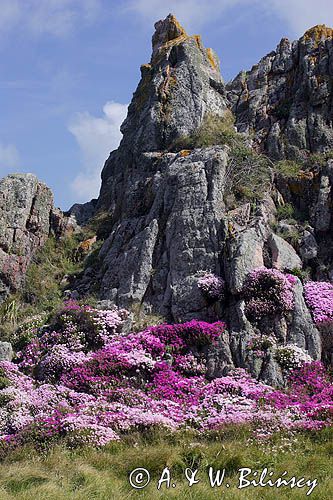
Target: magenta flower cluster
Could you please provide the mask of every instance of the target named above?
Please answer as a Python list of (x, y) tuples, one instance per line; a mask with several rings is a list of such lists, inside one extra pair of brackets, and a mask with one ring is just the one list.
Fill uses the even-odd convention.
[[(299, 428), (310, 429), (320, 428), (330, 423), (331, 426), (333, 422), (333, 384), (321, 362), (304, 363), (304, 365), (291, 373), (289, 380), (289, 389), (286, 391), (275, 391), (268, 395), (267, 399), (279, 410), (291, 409), (300, 416)], [(301, 418), (305, 414), (307, 418)]]
[(309, 281), (304, 286), (305, 299), (312, 313), (315, 323), (319, 324), (333, 321), (333, 284), (329, 282), (317, 282)]
[[(207, 346), (221, 340), (225, 326), (222, 322), (210, 323), (194, 320), (181, 324), (164, 324), (150, 327), (139, 333), (123, 333), (123, 326), (127, 316), (126, 311), (100, 311), (70, 303), (55, 318), (51, 327), (41, 333), (21, 351), (17, 363), (0, 362), (0, 439), (3, 446), (32, 442), (38, 445), (63, 438), (69, 446), (86, 445), (103, 446), (133, 430), (140, 431), (153, 427), (163, 427), (173, 431), (190, 427), (202, 432), (219, 429), (230, 424), (251, 424), (256, 430), (257, 436), (267, 437), (273, 430), (316, 428), (332, 424), (332, 398), (331, 383), (320, 364), (303, 365), (300, 372), (294, 372), (289, 392), (275, 391), (270, 387), (254, 379), (242, 369), (235, 369), (226, 376), (210, 381), (206, 379), (205, 353)], [(320, 382), (315, 379), (319, 372)]]
[(206, 298), (210, 300), (223, 300), (225, 293), (225, 281), (221, 277), (216, 275), (212, 273), (206, 273), (198, 279), (198, 286)]
[(270, 316), (278, 314), (286, 314), (294, 309), (294, 286), (296, 282), (296, 278), (288, 274), (284, 274), (278, 270), (262, 267), (256, 269), (249, 273), (245, 281), (243, 289), (243, 295), (245, 302), (245, 311), (249, 319), (256, 321), (261, 319), (266, 316)]

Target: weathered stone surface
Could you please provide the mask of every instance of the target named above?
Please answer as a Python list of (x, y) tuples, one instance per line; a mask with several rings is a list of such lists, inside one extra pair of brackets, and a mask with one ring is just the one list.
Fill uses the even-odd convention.
[(290, 271), (294, 269), (302, 269), (302, 262), (300, 258), (297, 254), (293, 247), (286, 241), (282, 238), (272, 233), (268, 241), (268, 245), (271, 251), (272, 261), (272, 267), (273, 267), (282, 271)]
[(81, 204), (77, 203), (75, 204), (69, 209), (68, 214), (74, 217), (77, 223), (77, 224), (81, 226), (86, 224), (93, 216), (96, 210), (97, 200), (98, 199), (93, 199), (88, 202)]
[(178, 320), (207, 314), (207, 305), (197, 286), (197, 271), (204, 270), (222, 273), (223, 227), (222, 220), (224, 211), (223, 190), (225, 171), (228, 157), (225, 148), (216, 146), (202, 150), (195, 150), (185, 157), (180, 154), (161, 155), (154, 153), (143, 154), (125, 173), (126, 184), (120, 188), (122, 193), (121, 206), (116, 206), (114, 213), (118, 215), (111, 234), (101, 249), (100, 256), (103, 262), (100, 280), (102, 297), (110, 299), (119, 304), (128, 306), (132, 302), (144, 302), (151, 304), (161, 312)]
[(314, 223), (316, 231), (321, 232), (325, 232), (329, 230), (331, 221), (331, 213), (332, 209), (330, 204), (331, 196), (331, 188), (330, 179), (328, 175), (322, 174), (320, 181), (320, 186), (317, 200), (314, 211)]
[(63, 228), (68, 227), (61, 212), (54, 209), (52, 191), (32, 174), (11, 174), (0, 181), (0, 303), (9, 293), (19, 289), (24, 278), (27, 267), (35, 251), (43, 245), (51, 232), (61, 234), (61, 230), (53, 223), (56, 215), (58, 222), (63, 224)]
[(7, 342), (0, 342), (0, 361), (11, 361), (14, 355), (14, 354), (11, 343)]
[(289, 343), (295, 344), (308, 352), (313, 359), (317, 360), (321, 358), (321, 346), (320, 335), (312, 320), (311, 315), (306, 305), (304, 298), (302, 285), (299, 279), (295, 286), (295, 305), (292, 317), (292, 321), (288, 327), (288, 331), (286, 340)]
[(142, 77), (128, 110), (128, 114), (121, 128), (123, 139), (118, 150), (112, 153), (106, 162), (102, 174), (102, 185), (97, 208), (113, 209), (114, 201), (111, 184), (115, 175), (124, 175), (125, 166), (137, 161), (141, 152), (165, 151), (170, 150), (177, 139), (190, 134), (201, 124), (206, 113), (212, 113), (222, 116), (228, 108), (224, 94), (224, 85), (220, 72), (218, 58), (212, 50), (204, 47), (199, 36), (188, 36), (173, 15), (169, 15), (165, 20), (155, 24), (156, 31), (153, 37), (153, 53), (150, 63), (141, 67)]
[(66, 216), (61, 210), (57, 208), (53, 208), (51, 212), (50, 219), (50, 231), (52, 235), (58, 238), (74, 235), (72, 234), (76, 232), (80, 229), (79, 228), (76, 218), (72, 215)]
[(224, 264), (229, 287), (231, 293), (238, 293), (242, 290), (245, 278), (249, 272), (256, 268), (264, 266), (263, 251), (264, 244), (266, 237), (266, 228), (263, 224), (259, 223), (254, 227), (250, 227), (242, 231), (238, 234), (233, 235), (231, 234), (227, 241), (227, 251), (225, 255)]
[(240, 73), (227, 87), (228, 96), (236, 116), (237, 130), (244, 132), (255, 130), (254, 143), (263, 148), (274, 158), (302, 158), (309, 152), (320, 152), (333, 149), (332, 106), (332, 93), (333, 70), (332, 60), (333, 50), (333, 30), (324, 26), (317, 26), (306, 32), (300, 40), (291, 43), (288, 39), (282, 39), (276, 50), (267, 55), (249, 71)]
[(53, 197), (51, 191), (32, 174), (14, 174), (6, 177), (0, 181), (0, 281), (3, 292), (2, 299), (11, 290), (17, 290), (22, 282), (27, 266), (34, 251), (44, 243), (49, 234), (50, 228), (50, 216), (53, 206)]
[(302, 238), (300, 244), (300, 255), (303, 261), (306, 262), (317, 257), (318, 253), (318, 245), (316, 240), (313, 234), (308, 230), (304, 230)]

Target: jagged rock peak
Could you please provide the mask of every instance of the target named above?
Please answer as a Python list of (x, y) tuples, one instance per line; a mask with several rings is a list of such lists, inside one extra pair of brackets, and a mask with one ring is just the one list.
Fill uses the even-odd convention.
[(333, 37), (333, 28), (328, 27), (324, 24), (320, 25), (316, 25), (306, 31), (303, 36), (302, 39), (306, 41), (310, 41), (310, 40), (317, 44), (328, 39), (332, 39)]
[(179, 41), (186, 39), (187, 35), (188, 36), (185, 30), (173, 14), (169, 14), (164, 20), (160, 20), (155, 23), (155, 32), (152, 38), (153, 57), (162, 49), (166, 47), (169, 42), (174, 41), (181, 42)]
[(160, 62), (161, 58), (165, 57), (170, 50), (175, 46), (180, 44), (188, 40), (193, 40), (208, 61), (212, 70), (219, 73), (220, 72), (219, 65), (219, 60), (214, 51), (210, 48), (205, 49), (202, 42), (200, 35), (188, 35), (177, 19), (173, 14), (169, 14), (166, 18), (155, 23), (155, 32), (152, 38), (152, 55), (150, 64), (153, 65)]
[(124, 137), (121, 146), (127, 149), (126, 153), (137, 154), (143, 151), (160, 151), (169, 149), (175, 140), (181, 136), (189, 135), (200, 125), (206, 113), (223, 114), (227, 108), (226, 101), (224, 97), (224, 86), (220, 71), (218, 58), (212, 50), (204, 47), (198, 35), (188, 36), (174, 16), (170, 14), (166, 19), (159, 21), (155, 24), (156, 29), (152, 41), (153, 48), (150, 63), (141, 66), (141, 79), (129, 107), (128, 114), (121, 128)]
[(333, 149), (333, 29), (321, 24), (308, 30), (299, 40), (292, 42), (285, 38), (281, 40), (275, 51), (269, 53), (248, 71), (240, 73), (227, 87), (227, 94), (236, 118), (236, 126), (240, 132), (254, 132), (254, 146), (264, 150), (275, 159), (286, 158), (302, 162), (310, 153), (323, 153)]

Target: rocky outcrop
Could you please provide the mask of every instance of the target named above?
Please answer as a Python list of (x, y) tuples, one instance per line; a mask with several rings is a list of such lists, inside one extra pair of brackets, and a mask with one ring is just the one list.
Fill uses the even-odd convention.
[[(247, 345), (256, 336), (270, 335), (278, 346), (292, 344), (306, 352), (314, 359), (321, 359), (320, 337), (304, 299), (302, 282), (295, 278), (294, 307), (284, 312), (273, 311), (263, 318), (248, 318), (244, 294), (244, 284), (250, 271), (263, 266), (274, 269), (274, 273), (293, 272), (301, 277), (305, 266), (314, 279), (322, 279), (333, 275), (333, 244), (331, 219), (333, 170), (331, 161), (294, 176), (276, 175), (273, 184), (272, 161), (252, 151), (267, 151), (272, 158), (303, 158), (311, 153), (333, 147), (331, 98), (332, 46), (331, 32), (321, 27), (309, 31), (297, 42), (282, 41), (277, 50), (264, 58), (251, 71), (241, 74), (226, 88), (221, 77), (218, 60), (212, 49), (205, 49), (199, 36), (188, 36), (173, 15), (169, 16), (156, 24), (150, 63), (141, 67), (142, 77), (128, 110), (128, 115), (122, 126), (123, 139), (118, 149), (110, 154), (103, 169), (101, 190), (98, 200), (72, 206), (67, 217), (54, 208), (50, 191), (33, 176), (11, 176), (0, 183), (0, 217), (4, 221), (0, 235), (0, 260), (3, 264), (1, 278), (5, 293), (18, 287), (32, 255), (51, 233), (60, 236), (74, 230), (76, 223), (84, 225), (93, 218), (97, 236), (83, 242), (84, 246), (97, 238), (104, 241), (94, 264), (89, 258), (85, 271), (68, 294), (76, 298), (96, 291), (103, 303), (130, 308), (137, 305), (145, 312), (159, 313), (170, 321), (183, 321), (194, 318), (212, 321), (223, 319), (228, 326), (220, 341), (206, 351), (207, 376), (211, 378), (225, 374), (234, 366), (247, 368), (259, 379), (282, 386), (285, 373), (272, 353), (260, 360)], [(233, 129), (224, 131), (230, 140), (220, 144), (181, 150), (181, 140), (202, 129), (206, 115), (230, 118), (230, 105), (235, 113), (237, 130), (246, 134), (240, 138)], [(223, 296), (213, 300), (202, 293), (198, 284), (199, 276), (206, 272), (215, 274), (225, 288)], [(284, 205), (285, 213), (302, 213), (303, 218), (280, 220)], [(250, 184), (261, 180), (267, 190), (252, 190)], [(248, 149), (250, 131), (254, 131), (253, 150)], [(259, 180), (252, 176), (254, 168), (260, 170)], [(233, 193), (233, 179), (237, 179), (237, 192)]]
[(291, 271), (302, 268), (302, 262), (300, 258), (294, 249), (287, 241), (275, 234), (272, 234), (268, 241), (268, 245), (271, 253), (272, 259), (272, 267), (278, 269), (282, 271)]
[(102, 174), (102, 185), (97, 208), (115, 211), (121, 194), (113, 189), (115, 177), (126, 176), (126, 168), (132, 168), (132, 164), (138, 161), (138, 155), (144, 152), (157, 152), (170, 150), (179, 138), (191, 134), (201, 124), (205, 114), (212, 113), (223, 116), (227, 109), (224, 85), (220, 72), (218, 58), (212, 50), (204, 47), (200, 37), (187, 35), (174, 16), (170, 15), (163, 21), (159, 21), (155, 26), (156, 30), (152, 42), (153, 50), (150, 63), (141, 67), (142, 78), (135, 92), (128, 110), (128, 115), (121, 127), (123, 138), (118, 151), (112, 152), (104, 167)]
[[(178, 139), (198, 129), (207, 112), (223, 116), (228, 112), (225, 87), (218, 69), (218, 62), (213, 52), (205, 50), (198, 36), (188, 36), (172, 15), (156, 24), (151, 62), (142, 68), (142, 78), (131, 103), (122, 130), (124, 137), (117, 151), (112, 152), (103, 169), (101, 190), (95, 214), (108, 212), (111, 230), (98, 255), (98, 266), (88, 268), (76, 287), (79, 294), (89, 293), (92, 283), (98, 286), (101, 299), (129, 308), (138, 303), (147, 312), (160, 313), (171, 321), (184, 321), (195, 317), (211, 321), (222, 318), (227, 322), (228, 328), (219, 344), (207, 350), (208, 377), (225, 374), (233, 366), (247, 367), (256, 376), (271, 383), (283, 384), (284, 373), (274, 357), (260, 361), (247, 348), (249, 340), (256, 334), (271, 334), (279, 345), (294, 344), (305, 350), (315, 359), (321, 359), (320, 337), (304, 301), (302, 283), (298, 280), (295, 289), (295, 308), (287, 317), (277, 315), (259, 324), (251, 323), (245, 313), (245, 304), (242, 296), (244, 282), (249, 272), (258, 267), (265, 266), (286, 272), (295, 270), (300, 273), (303, 264), (298, 252), (312, 262), (320, 252), (320, 240), (308, 229), (299, 230), (299, 247), (292, 245), (272, 230), (282, 228), (282, 223), (276, 224), (277, 205), (288, 203), (307, 208), (311, 223), (330, 224), (325, 211), (330, 203), (330, 176), (327, 169), (318, 174), (327, 176), (319, 184), (315, 175), (307, 177), (305, 189), (296, 189), (283, 177), (263, 197), (229, 208), (226, 200), (230, 191), (230, 165), (238, 168), (229, 146), (221, 145), (179, 151), (174, 146)], [(283, 72), (292, 72), (294, 93), (305, 75), (299, 54), (286, 40), (280, 45), (279, 55), (271, 54), (246, 76), (247, 99), (241, 77), (228, 86), (228, 97), (233, 102), (238, 128), (243, 131), (256, 130), (256, 143), (265, 149), (275, 148), (280, 156), (287, 155), (277, 134), (274, 148), (267, 139), (277, 118), (267, 116), (274, 107), (264, 105), (265, 99), (277, 92), (275, 79), (279, 79), (280, 101), (284, 99), (283, 87), (290, 79)], [(225, 300), (212, 301), (203, 295), (198, 286), (198, 275), (203, 271), (212, 272), (226, 280)], [(293, 127), (302, 135), (300, 118), (289, 120), (290, 147), (313, 150), (307, 135), (302, 144)], [(293, 45), (310, 52), (315, 50), (311, 41), (304, 40)], [(308, 131), (314, 113), (319, 113), (318, 107), (304, 120)], [(295, 98), (295, 114), (301, 97), (299, 93)], [(330, 144), (330, 136), (327, 131), (324, 143)], [(284, 227), (295, 228), (287, 222)], [(316, 144), (315, 134), (311, 144)], [(320, 113), (325, 114), (324, 104)]]
[(74, 217), (78, 225), (83, 226), (90, 220), (91, 220), (95, 213), (97, 203), (97, 199), (93, 199), (88, 202), (82, 204), (76, 203), (71, 207), (66, 215), (70, 215), (70, 216)]
[(64, 218), (62, 213), (54, 208), (52, 191), (32, 174), (11, 174), (0, 181), (0, 303), (11, 292), (17, 291), (22, 284), (29, 263), (35, 251), (43, 245), (48, 237), (53, 232), (61, 235), (67, 231), (71, 231), (72, 225), (68, 220)]
[(10, 361), (13, 359), (14, 355), (14, 352), (11, 343), (7, 342), (0, 342), (0, 361)]
[(254, 145), (268, 152), (273, 158), (280, 159), (286, 157), (294, 159), (304, 158), (310, 153), (327, 151), (333, 149), (333, 93), (332, 89), (333, 77), (333, 29), (320, 25), (308, 30), (300, 40), (291, 43), (288, 39), (282, 39), (276, 50), (266, 56), (250, 70), (242, 72), (227, 86), (228, 96), (236, 117), (236, 124), (239, 131), (244, 132), (254, 131)]
[(143, 153), (126, 171), (126, 184), (117, 186), (122, 191), (121, 211), (110, 235), (101, 249), (100, 258), (103, 263), (98, 280), (101, 284), (100, 292), (103, 298), (111, 299), (120, 304), (127, 306), (135, 302), (144, 302), (147, 308), (151, 307), (163, 314), (176, 320), (208, 314), (205, 301), (199, 292), (196, 275), (199, 270), (217, 270), (221, 273), (221, 252), (223, 245), (223, 215), (224, 211), (223, 192), (225, 172), (228, 155), (224, 147), (214, 147), (201, 150), (195, 150), (187, 155), (168, 153)]

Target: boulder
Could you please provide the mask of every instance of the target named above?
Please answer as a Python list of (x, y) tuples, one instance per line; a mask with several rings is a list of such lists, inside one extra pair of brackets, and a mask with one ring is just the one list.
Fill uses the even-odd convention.
[(272, 234), (268, 241), (268, 245), (270, 249), (271, 253), (272, 263), (272, 267), (282, 271), (290, 271), (294, 269), (302, 269), (302, 262), (300, 258), (297, 254), (293, 247), (285, 240), (279, 236)]
[(0, 361), (12, 361), (14, 354), (13, 349), (11, 343), (7, 342), (0, 342)]

